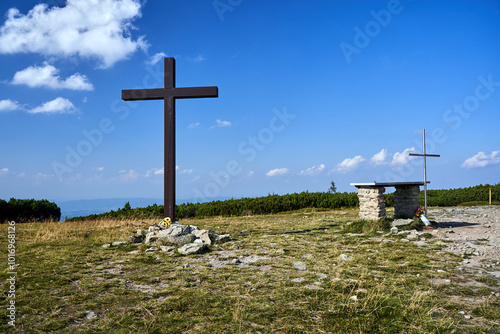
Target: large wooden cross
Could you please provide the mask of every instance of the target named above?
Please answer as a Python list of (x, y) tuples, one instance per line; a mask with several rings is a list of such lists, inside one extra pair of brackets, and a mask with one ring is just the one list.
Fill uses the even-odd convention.
[(427, 179), (426, 158), (429, 157), (440, 157), (440, 155), (434, 154), (427, 154), (426, 151), (425, 129), (423, 129), (423, 154), (411, 153), (409, 153), (409, 156), (419, 156), (424, 158), (423, 168), (424, 170), (424, 206), (425, 216), (427, 216)]
[(122, 90), (122, 99), (126, 101), (145, 100), (164, 100), (164, 178), (164, 217), (170, 217), (173, 222), (175, 219), (175, 169), (176, 165), (175, 160), (175, 99), (218, 97), (218, 86), (200, 87), (191, 87), (175, 88), (175, 58), (164, 58), (164, 88), (152, 89), (144, 89)]

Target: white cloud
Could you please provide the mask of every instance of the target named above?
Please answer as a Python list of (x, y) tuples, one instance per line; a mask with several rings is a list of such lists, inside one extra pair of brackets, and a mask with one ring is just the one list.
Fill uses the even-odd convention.
[(17, 101), (13, 101), (13, 100), (8, 99), (6, 100), (0, 100), (0, 112), (5, 111), (11, 111), (23, 109), (19, 104)]
[(35, 176), (36, 183), (41, 183), (43, 181), (48, 179), (49, 178), (54, 177), (54, 175), (52, 174), (44, 174), (40, 172)]
[(70, 176), (67, 180), (68, 184), (76, 184), (74, 183), (83, 179), (83, 177), (82, 173), (78, 173), (74, 176)]
[(279, 169), (275, 169), (271, 170), (264, 175), (268, 176), (273, 176), (282, 175), (286, 174), (289, 170), (286, 168), (277, 168)]
[(95, 167), (93, 168), (92, 169), (92, 170), (99, 171), (100, 172), (104, 170), (104, 167)]
[(16, 72), (12, 81), (12, 84), (19, 85), (26, 85), (32, 88), (37, 87), (45, 87), (55, 89), (88, 90), (92, 90), (94, 89), (91, 83), (89, 83), (87, 77), (78, 73), (74, 74), (67, 79), (63, 80), (57, 75), (59, 71), (53, 66), (45, 62), (43, 67), (31, 66), (21, 71)]
[(351, 171), (355, 169), (359, 166), (359, 164), (366, 160), (366, 159), (359, 155), (353, 158), (349, 158), (345, 159), (340, 163), (336, 165), (336, 170), (337, 172), (346, 173)]
[(59, 97), (51, 101), (45, 103), (40, 106), (30, 110), (28, 112), (32, 114), (40, 113), (55, 114), (73, 113), (77, 110), (72, 103), (68, 100), (61, 97)]
[(199, 180), (201, 177), (202, 176), (197, 176), (195, 177), (188, 182), (190, 183), (195, 182)]
[(415, 147), (410, 147), (412, 148), (407, 148), (402, 152), (397, 152), (393, 155), (393, 159), (392, 160), (391, 165), (397, 167), (401, 166), (407, 163), (411, 160), (417, 158), (409, 155), (410, 152), (415, 152)]
[(187, 169), (181, 170), (179, 166), (176, 166), (176, 172), (180, 174), (191, 174), (193, 173), (193, 169)]
[(205, 58), (203, 55), (199, 55), (193, 58), (189, 57), (188, 56), (188, 60), (192, 62), (201, 62), (205, 60), (206, 60), (206, 56)]
[(185, 169), (181, 170), (176, 168), (175, 171), (176, 169), (177, 173), (182, 174), (193, 174), (193, 170), (191, 169)]
[(231, 125), (231, 122), (227, 121), (222, 121), (224, 120), (217, 119), (216, 121), (217, 125), (213, 127), (227, 127)]
[(249, 171), (246, 175), (246, 177), (250, 177), (254, 175), (256, 173), (253, 171)]
[[(155, 168), (151, 169), (146, 172), (145, 177), (150, 177), (154, 175), (163, 175), (164, 173), (164, 168), (162, 167), (161, 169)], [(178, 167), (179, 166), (176, 166), (176, 171)]]
[(9, 171), (9, 169), (7, 168), (4, 168), (0, 169), (0, 176), (3, 175), (7, 174)]
[(466, 159), (464, 163), (460, 166), (463, 168), (468, 168), (485, 167), (489, 165), (493, 165), (500, 164), (500, 150), (498, 151), (494, 151), (489, 155), (488, 155), (483, 152), (482, 151), (470, 158)]
[[(148, 170), (144, 176), (147, 177), (149, 177), (159, 175), (164, 175), (164, 168), (162, 167), (161, 169), (155, 168)], [(179, 166), (176, 166), (175, 169), (176, 173), (181, 174), (191, 174), (195, 171), (192, 169), (185, 169), (181, 170)]]
[(188, 129), (189, 128), (191, 129), (196, 127), (200, 125), (200, 122), (195, 122), (197, 123), (192, 123), (188, 125)]
[(6, 54), (25, 53), (37, 53), (45, 55), (67, 57), (67, 56), (94, 57), (99, 59), (104, 67), (112, 66), (115, 62), (124, 59), (139, 48), (146, 49), (148, 45), (141, 37), (135, 41), (130, 37), (131, 21), (141, 16), (140, 9), (142, 4), (137, 0), (68, 0), (65, 7), (50, 7), (46, 4), (38, 4), (26, 14), (20, 13), (18, 9), (12, 8), (7, 12), (5, 24), (0, 28), (0, 53)]
[(377, 153), (370, 159), (370, 163), (375, 166), (383, 165), (386, 164), (386, 158), (388, 157), (388, 153), (387, 149), (382, 149), (381, 151)]
[(153, 55), (147, 63), (151, 65), (155, 65), (161, 60), (167, 56), (164, 52), (160, 52)]
[(128, 182), (137, 180), (138, 176), (137, 172), (135, 170), (131, 169), (129, 171), (125, 170), (123, 170), (119, 171), (119, 180), (123, 182)]
[(325, 169), (325, 165), (324, 164), (320, 164), (309, 168), (305, 170), (303, 170), (298, 174), (303, 175), (316, 175), (320, 173)]

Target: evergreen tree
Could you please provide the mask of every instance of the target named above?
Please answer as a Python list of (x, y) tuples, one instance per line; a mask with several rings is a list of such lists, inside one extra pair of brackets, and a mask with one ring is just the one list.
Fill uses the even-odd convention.
[(331, 184), (328, 191), (330, 193), (336, 193), (337, 191), (335, 184), (335, 182), (333, 181), (331, 181)]

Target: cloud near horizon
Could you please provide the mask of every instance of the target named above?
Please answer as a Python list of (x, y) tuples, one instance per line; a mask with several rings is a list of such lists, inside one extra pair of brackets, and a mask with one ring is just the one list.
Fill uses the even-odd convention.
[(398, 168), (407, 163), (411, 160), (415, 159), (418, 157), (409, 156), (410, 151), (411, 152), (415, 152), (415, 147), (410, 147), (412, 148), (407, 148), (402, 152), (396, 152), (393, 156), (393, 158), (390, 164), (394, 167)]
[(493, 151), (489, 156), (482, 151), (470, 158), (466, 159), (462, 165), (460, 166), (467, 169), (474, 168), (480, 168), (492, 165), (500, 164), (500, 150), (496, 151)]
[(127, 183), (131, 181), (135, 181), (138, 179), (138, 175), (136, 171), (133, 169), (128, 170), (130, 171), (124, 170), (119, 171), (119, 174), (118, 179), (123, 182)]
[(288, 168), (277, 168), (279, 169), (275, 169), (271, 170), (264, 175), (272, 177), (274, 176), (283, 175), (289, 172)]
[(319, 174), (325, 169), (325, 165), (323, 164), (319, 164), (321, 165), (316, 165), (305, 170), (300, 171), (299, 175), (315, 175)]
[(93, 90), (94, 88), (92, 84), (88, 80), (86, 76), (78, 73), (73, 74), (67, 79), (63, 80), (57, 75), (59, 71), (53, 66), (45, 62), (43, 67), (31, 66), (21, 71), (16, 72), (11, 83), (15, 85), (26, 85), (32, 88), (39, 87), (44, 87), (54, 89), (87, 90)]
[(148, 46), (146, 41), (141, 37), (134, 41), (130, 36), (130, 31), (133, 27), (131, 21), (141, 17), (141, 3), (136, 0), (105, 0), (95, 1), (67, 0), (65, 7), (50, 7), (46, 4), (37, 4), (26, 14), (22, 14), (17, 8), (8, 9), (4, 25), (0, 27), (0, 54), (33, 53), (59, 57), (78, 56), (84, 58), (97, 58), (101, 61), (103, 69), (109, 67), (118, 61), (125, 59), (139, 48), (145, 50)]
[(366, 160), (366, 159), (359, 155), (353, 158), (349, 158), (345, 159), (340, 163), (336, 165), (336, 169), (335, 169), (331, 171), (335, 171), (343, 173), (347, 173), (357, 168), (362, 162)]
[(384, 148), (379, 152), (374, 155), (370, 160), (370, 163), (375, 166), (385, 165), (387, 163), (386, 160), (387, 156), (388, 158), (388, 153), (387, 149)]
[[(155, 175), (164, 175), (164, 168), (162, 167), (161, 169), (155, 168), (151, 168), (153, 169), (148, 170), (144, 176), (147, 178), (152, 176)], [(178, 166), (176, 166), (176, 171), (178, 168)]]

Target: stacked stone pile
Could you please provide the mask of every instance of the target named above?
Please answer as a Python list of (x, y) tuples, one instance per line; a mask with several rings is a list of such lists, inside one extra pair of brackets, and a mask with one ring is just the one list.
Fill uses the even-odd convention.
[(183, 225), (176, 223), (174, 223), (165, 229), (161, 229), (156, 226), (150, 226), (148, 230), (139, 229), (136, 235), (131, 236), (129, 240), (132, 243), (136, 243), (155, 244), (159, 246), (165, 246), (169, 245), (174, 246), (182, 246), (178, 248), (178, 252), (185, 255), (193, 254), (202, 252), (209, 244), (226, 242), (230, 240), (231, 236), (227, 234), (220, 235), (212, 230), (201, 230), (197, 227), (192, 225)]
[(407, 187), (403, 187), (397, 188), (395, 193), (394, 200), (394, 209), (398, 214), (398, 218), (411, 218), (415, 215), (415, 211), (419, 206), (419, 196), (420, 190), (419, 186), (409, 186)]
[(362, 219), (371, 220), (377, 220), (386, 216), (385, 203), (384, 195), (385, 189), (384, 187), (376, 187), (368, 189), (364, 188), (358, 188), (359, 207), (360, 207), (359, 217)]

